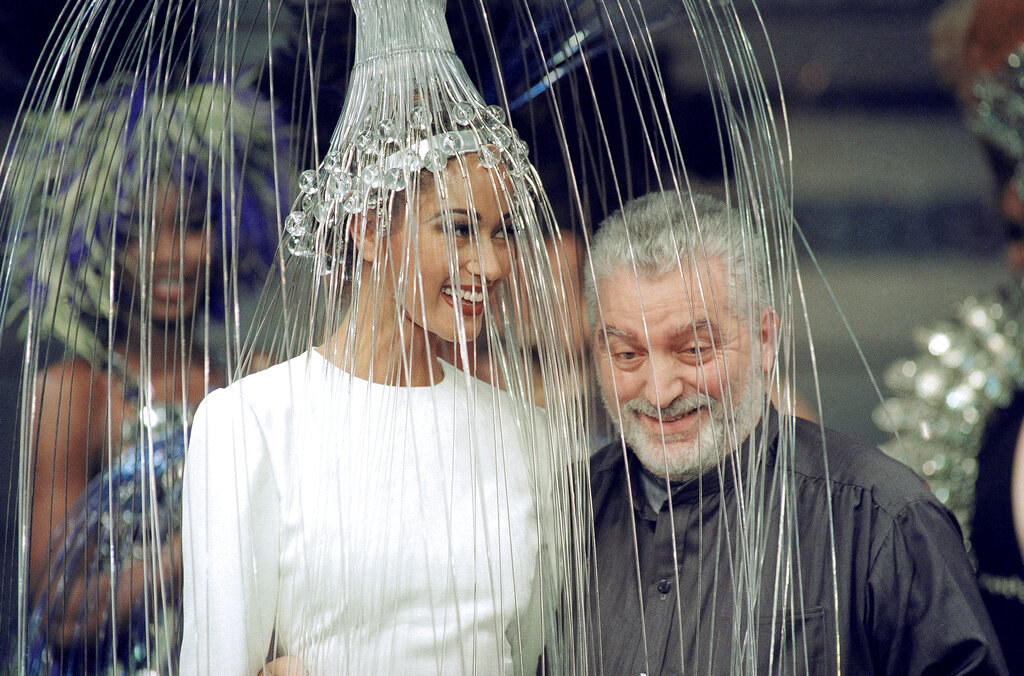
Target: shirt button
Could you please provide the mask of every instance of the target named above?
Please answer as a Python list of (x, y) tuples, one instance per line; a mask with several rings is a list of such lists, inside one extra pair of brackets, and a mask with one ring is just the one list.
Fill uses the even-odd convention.
[(668, 594), (672, 589), (672, 583), (667, 579), (661, 579), (657, 584), (657, 589), (659, 593), (664, 594)]

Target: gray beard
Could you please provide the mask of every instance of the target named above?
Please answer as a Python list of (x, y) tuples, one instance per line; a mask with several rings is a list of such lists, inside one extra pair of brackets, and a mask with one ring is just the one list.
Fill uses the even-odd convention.
[(602, 400), (617, 429), (644, 467), (656, 476), (676, 482), (699, 477), (722, 463), (752, 432), (764, 406), (766, 392), (758, 379), (752, 378), (745, 390), (736, 400), (730, 416), (724, 404), (703, 393), (697, 393), (678, 397), (660, 412), (661, 420), (669, 420), (696, 410), (700, 420), (696, 438), (684, 441), (661, 435), (650, 435), (637, 418), (637, 413), (656, 418), (659, 414), (659, 408), (640, 396), (622, 405), (621, 415), (602, 389)]

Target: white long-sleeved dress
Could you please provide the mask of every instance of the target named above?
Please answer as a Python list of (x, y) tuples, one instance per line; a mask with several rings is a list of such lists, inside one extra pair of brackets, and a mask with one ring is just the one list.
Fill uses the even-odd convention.
[(332, 365), (315, 350), (208, 395), (195, 416), (185, 471), (183, 537), (185, 577), (181, 673), (257, 674), (274, 639), (277, 653), (298, 656), (311, 674), (441, 674), (534, 672), (541, 647), (539, 576), (541, 549), (537, 496), (549, 491), (536, 470), (549, 442), (542, 411), (514, 404), (508, 395), (443, 363), (443, 381), (428, 387), (390, 387), (361, 380)]

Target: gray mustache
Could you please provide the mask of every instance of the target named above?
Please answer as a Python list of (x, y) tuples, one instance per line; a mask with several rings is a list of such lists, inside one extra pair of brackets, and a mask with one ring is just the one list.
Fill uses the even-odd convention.
[(667, 407), (661, 408), (654, 405), (645, 399), (639, 398), (627, 402), (623, 408), (624, 412), (634, 412), (643, 414), (653, 418), (658, 418), (659, 414), (662, 419), (675, 417), (681, 414), (690, 412), (702, 406), (706, 406), (713, 411), (719, 403), (708, 395), (701, 393), (696, 393), (679, 397), (672, 401)]

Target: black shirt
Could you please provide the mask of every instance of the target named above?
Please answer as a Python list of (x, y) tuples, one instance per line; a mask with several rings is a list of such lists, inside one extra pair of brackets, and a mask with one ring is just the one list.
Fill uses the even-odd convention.
[(873, 448), (801, 420), (784, 419), (787, 443), (779, 444), (779, 422), (775, 412), (755, 435), (764, 451), (752, 457), (747, 444), (725, 464), (698, 479), (670, 488), (672, 497), (657, 512), (648, 502), (635, 456), (618, 442), (602, 449), (591, 461), (596, 565), (592, 573), (587, 638), (594, 673), (619, 676), (627, 674), (919, 674), (1006, 673), (994, 632), (984, 610), (956, 521), (908, 468)]

